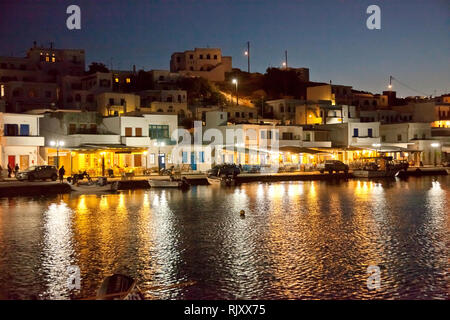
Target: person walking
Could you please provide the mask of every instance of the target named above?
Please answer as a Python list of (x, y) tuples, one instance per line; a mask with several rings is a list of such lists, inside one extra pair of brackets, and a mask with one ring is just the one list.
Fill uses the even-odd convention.
[(20, 169), (18, 164), (16, 164), (14, 172), (15, 176), (16, 178), (17, 176), (17, 175)]
[(11, 178), (12, 171), (13, 171), (11, 166), (8, 162), (8, 168), (7, 166), (8, 174), (8, 178)]
[(63, 164), (59, 170), (59, 177), (60, 183), (64, 183), (63, 182), (65, 171), (64, 165)]

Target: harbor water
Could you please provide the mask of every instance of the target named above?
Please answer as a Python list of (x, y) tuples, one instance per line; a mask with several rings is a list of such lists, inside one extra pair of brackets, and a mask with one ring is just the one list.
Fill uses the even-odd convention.
[[(105, 276), (118, 272), (133, 276), (149, 299), (412, 299), (449, 299), (449, 236), (450, 176), (373, 181), (356, 180), (340, 181), (304, 181), (272, 183), (249, 183), (234, 187), (195, 186), (186, 191), (157, 189), (131, 191), (109, 194), (0, 198), (0, 297), (8, 299), (71, 299), (93, 296)], [(71, 265), (79, 267), (81, 273), (80, 290), (71, 289), (68, 283), (68, 269)], [(380, 288), (368, 289), (368, 266), (380, 267)]]

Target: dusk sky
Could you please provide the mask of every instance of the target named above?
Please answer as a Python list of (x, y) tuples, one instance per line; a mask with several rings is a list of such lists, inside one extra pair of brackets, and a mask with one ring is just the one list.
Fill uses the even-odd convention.
[[(109, 66), (112, 62), (114, 69), (131, 69), (134, 63), (138, 69), (169, 69), (170, 56), (173, 52), (208, 46), (221, 48), (223, 55), (232, 55), (234, 67), (246, 70), (248, 62), (243, 54), (247, 40), (251, 42), (251, 54), (252, 71), (264, 72), (268, 66), (280, 66), (284, 56), (284, 50), (288, 50), (289, 67), (309, 67), (311, 80), (351, 85), (356, 89), (379, 93), (387, 88), (389, 74), (418, 91), (412, 91), (394, 82), (394, 88), (400, 96), (450, 93), (450, 2), (445, 0), (375, 1), (358, 0), (350, 1), (246, 1), (242, 0), (206, 1), (20, 1), (2, 0), (0, 4), (0, 55), (23, 56), (34, 40), (47, 47), (52, 40), (57, 48), (80, 48), (86, 50), (87, 65), (93, 61), (103, 62)], [(66, 29), (66, 8), (72, 4), (80, 5), (82, 29), (77, 31)], [(381, 7), (381, 30), (370, 30), (366, 28), (366, 7), (375, 3)]]

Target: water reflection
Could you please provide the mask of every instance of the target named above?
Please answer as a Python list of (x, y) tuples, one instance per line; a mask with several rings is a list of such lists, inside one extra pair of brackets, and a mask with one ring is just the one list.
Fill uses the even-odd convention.
[[(337, 298), (448, 298), (448, 219), (449, 177), (401, 180), (324, 182), (254, 183), (232, 188), (194, 187), (188, 192), (173, 190), (151, 190), (102, 195), (70, 196), (34, 199), (30, 198), (0, 199), (0, 293), (9, 298), (60, 298), (88, 296), (94, 294), (103, 277), (114, 272), (123, 272), (136, 277), (144, 291), (159, 285), (162, 289), (146, 292), (149, 298), (168, 299)], [(366, 286), (368, 265), (379, 265), (382, 270), (382, 289), (370, 292)], [(79, 265), (82, 276), (81, 292), (68, 291), (66, 273), (69, 265)], [(193, 280), (193, 286), (175, 288), (167, 286)], [(246, 210), (245, 218), (240, 217), (239, 210)]]

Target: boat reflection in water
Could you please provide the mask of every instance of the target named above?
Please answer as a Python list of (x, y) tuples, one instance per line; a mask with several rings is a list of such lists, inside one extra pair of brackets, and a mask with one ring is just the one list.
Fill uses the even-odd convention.
[[(448, 236), (449, 177), (424, 177), (399, 180), (325, 182), (253, 183), (227, 188), (196, 186), (185, 192), (175, 189), (160, 189), (99, 195), (68, 195), (53, 197), (0, 199), (0, 295), (9, 298), (32, 299), (81, 298), (95, 296), (103, 280), (118, 271), (133, 278), (147, 298), (162, 299), (232, 299), (387, 298), (435, 298), (448, 299), (448, 253), (446, 243)], [(373, 291), (367, 288), (367, 268), (373, 264), (381, 269), (381, 288)], [(67, 285), (67, 268), (78, 265), (81, 275), (81, 290), (69, 289)], [(241, 209), (245, 211), (245, 218), (240, 215)]]

